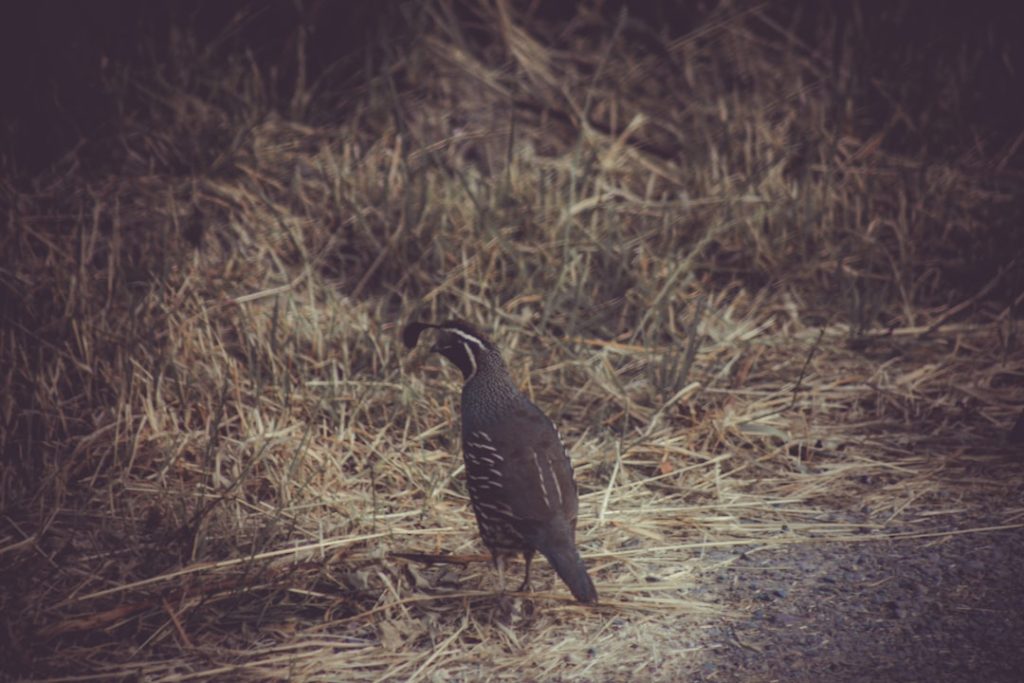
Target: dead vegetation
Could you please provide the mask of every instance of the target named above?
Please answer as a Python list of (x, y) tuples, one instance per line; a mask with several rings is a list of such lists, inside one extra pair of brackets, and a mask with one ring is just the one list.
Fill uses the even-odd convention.
[[(857, 36), (823, 21), (818, 45), (785, 21), (790, 9), (722, 2), (677, 33), (585, 5), (568, 17), (532, 16), (516, 3), (474, 7), (436, 1), (393, 10), (387, 34), (341, 88), (329, 78), (298, 77), (286, 110), (272, 106), (270, 76), (256, 61), (176, 31), (163, 69), (119, 64), (109, 85), (132, 103), (95, 162), (78, 147), (30, 185), (4, 182), (2, 378), (2, 658), (12, 675), (67, 680), (296, 679), (300, 680), (609, 679), (690, 671), (709, 652), (701, 630), (738, 610), (697, 593), (710, 549), (947, 536), (1024, 526), (1021, 449), (1005, 440), (1024, 403), (1018, 320), (1022, 296), (1020, 143), (990, 137), (952, 157), (898, 149), (925, 125), (889, 90), (857, 71)], [(539, 562), (534, 596), (500, 609), (467, 502), (457, 444), (457, 377), (434, 358), (404, 352), (397, 331), (413, 317), (467, 317), (499, 340), (518, 380), (558, 423), (571, 448), (582, 493), (579, 543), (603, 598), (597, 609), (582, 609)], [(452, 553), (457, 561), (426, 565), (392, 553)], [(968, 88), (972, 54), (945, 87)]]

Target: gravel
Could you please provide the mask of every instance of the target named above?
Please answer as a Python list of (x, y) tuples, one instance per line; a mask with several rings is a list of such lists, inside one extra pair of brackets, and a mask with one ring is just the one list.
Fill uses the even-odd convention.
[(1024, 529), (1006, 531), (957, 535), (933, 539), (861, 543), (823, 543), (794, 545), (743, 554), (708, 577), (712, 595), (745, 616), (715, 624), (707, 630), (707, 659), (697, 671), (697, 681), (841, 681), (1024, 682)]

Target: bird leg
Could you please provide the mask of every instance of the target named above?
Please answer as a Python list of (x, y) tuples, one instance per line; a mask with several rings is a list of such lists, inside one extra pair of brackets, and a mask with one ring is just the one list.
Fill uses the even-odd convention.
[(493, 559), (498, 575), (499, 593), (504, 594), (505, 592), (505, 568), (506, 556), (501, 554), (494, 554)]
[(525, 563), (525, 576), (523, 581), (518, 590), (518, 592), (525, 592), (530, 590), (530, 571), (533, 555), (533, 551), (524, 551), (523, 555)]

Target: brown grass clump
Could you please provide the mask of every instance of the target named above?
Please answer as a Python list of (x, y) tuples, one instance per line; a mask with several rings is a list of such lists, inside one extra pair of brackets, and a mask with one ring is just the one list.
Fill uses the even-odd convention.
[[(2, 385), (1, 564), (4, 659), (11, 674), (58, 679), (411, 679), (672, 677), (701, 661), (706, 624), (728, 617), (735, 607), (711, 602), (700, 582), (742, 549), (811, 542), (860, 543), (1024, 526), (1021, 460), (1005, 437), (1022, 409), (1024, 358), (1017, 335), (1022, 276), (1021, 246), (1001, 250), (1022, 212), (1018, 147), (975, 147), (958, 158), (919, 157), (887, 140), (912, 114), (894, 105), (886, 121), (858, 120), (862, 98), (881, 99), (842, 51), (854, 41), (814, 46), (763, 5), (722, 3), (673, 36), (625, 13), (608, 16), (586, 5), (565, 21), (532, 15), (512, 2), (472, 9), (437, 1), (386, 20), (417, 29), (366, 49), (373, 65), (335, 93), (330, 80), (296, 79), (289, 116), (274, 105), (268, 71), (241, 53), (217, 60), (182, 31), (162, 70), (119, 67), (110, 76), (130, 104), (98, 162), (75, 150), (30, 185), (4, 181)], [(535, 595), (502, 608), (467, 503), (457, 443), (457, 377), (433, 358), (404, 352), (396, 333), (412, 315), (429, 320), (458, 315), (482, 326), (503, 346), (516, 378), (558, 423), (571, 448), (581, 489), (579, 543), (603, 598), (599, 607), (582, 609), (539, 562)], [(453, 554), (452, 562), (424, 564), (400, 553)]]

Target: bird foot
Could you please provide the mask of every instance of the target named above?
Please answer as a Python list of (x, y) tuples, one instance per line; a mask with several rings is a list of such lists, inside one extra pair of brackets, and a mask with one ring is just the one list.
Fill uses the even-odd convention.
[(499, 593), (497, 597), (494, 614), (496, 619), (506, 626), (521, 626), (532, 622), (535, 610), (533, 599), (520, 597), (507, 593)]

